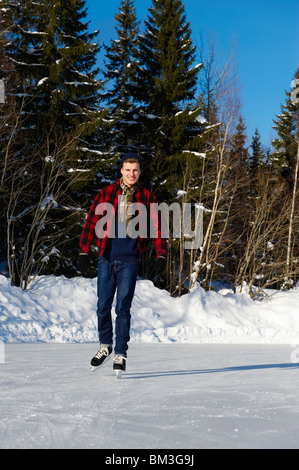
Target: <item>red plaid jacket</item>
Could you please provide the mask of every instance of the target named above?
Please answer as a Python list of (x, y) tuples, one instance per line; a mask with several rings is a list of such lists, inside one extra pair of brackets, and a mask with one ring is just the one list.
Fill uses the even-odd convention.
[[(112, 236), (113, 224), (116, 221), (114, 216), (117, 210), (118, 198), (122, 193), (120, 185), (120, 180), (102, 189), (97, 195), (91, 207), (84, 226), (80, 242), (80, 252), (88, 253), (91, 245), (95, 238), (99, 250), (99, 254), (103, 255), (109, 235)], [(161, 232), (161, 228), (158, 214), (153, 204), (157, 204), (157, 199), (151, 192), (138, 183), (138, 187), (134, 193), (134, 202), (140, 203), (146, 208), (146, 227), (139, 227), (138, 244), (139, 253), (141, 254), (145, 251), (146, 245), (150, 237), (150, 233), (155, 233), (152, 239), (154, 244), (157, 256), (167, 257), (167, 239), (162, 237)], [(141, 224), (145, 221), (142, 217), (137, 219)]]

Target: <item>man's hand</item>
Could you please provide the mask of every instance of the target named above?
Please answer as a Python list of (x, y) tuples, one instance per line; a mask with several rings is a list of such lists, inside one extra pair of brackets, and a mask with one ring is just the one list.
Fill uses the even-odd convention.
[(162, 257), (157, 258), (155, 262), (154, 271), (154, 275), (157, 276), (163, 272), (166, 266), (166, 260), (165, 258), (161, 256)]
[(78, 267), (80, 271), (83, 275), (86, 274), (88, 268), (89, 262), (89, 257), (87, 253), (80, 253), (79, 256), (78, 263)]

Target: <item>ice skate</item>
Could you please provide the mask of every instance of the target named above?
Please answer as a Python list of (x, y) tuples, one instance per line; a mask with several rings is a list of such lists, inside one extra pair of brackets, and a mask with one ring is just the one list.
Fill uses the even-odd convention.
[(122, 373), (126, 370), (126, 357), (123, 356), (118, 354), (116, 354), (114, 355), (113, 364), (113, 370), (115, 371), (116, 375), (117, 378), (121, 378)]
[(95, 371), (104, 365), (109, 359), (112, 352), (112, 347), (110, 346), (107, 347), (100, 344), (100, 347), (98, 351), (95, 355), (91, 360), (91, 369), (93, 372)]

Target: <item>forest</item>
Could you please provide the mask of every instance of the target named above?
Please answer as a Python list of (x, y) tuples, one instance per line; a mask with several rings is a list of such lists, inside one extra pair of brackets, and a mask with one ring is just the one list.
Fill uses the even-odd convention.
[[(246, 290), (254, 300), (263, 296), (266, 288), (291, 289), (299, 280), (299, 179), (299, 69), (295, 70), (279, 115), (273, 117), (274, 138), (270, 147), (264, 146), (257, 128), (252, 136), (248, 135), (242, 110), (234, 44), (224, 59), (218, 51), (216, 38), (212, 33), (195, 47), (192, 40), (192, 32), (182, 0), (153, 0), (146, 19), (138, 21), (134, 0), (120, 0), (116, 8), (114, 37), (109, 44), (102, 44), (99, 31), (89, 31), (86, 0), (1, 0), (0, 5), (0, 78), (4, 91), (0, 106), (0, 262), (13, 284), (26, 290), (34, 277), (42, 274), (49, 275), (79, 276), (78, 263), (79, 240), (87, 213), (98, 191), (119, 177), (118, 160), (126, 152), (138, 152), (143, 161), (142, 183), (157, 196), (159, 202), (190, 204), (194, 213), (199, 205), (203, 212), (203, 234), (201, 246), (189, 249), (190, 234), (182, 232), (180, 237), (169, 236), (169, 249), (166, 272), (157, 279), (153, 279), (151, 267), (154, 251), (150, 243), (140, 265), (140, 275), (176, 296), (186, 294), (198, 283), (207, 290), (226, 284), (238, 292)], [(95, 277), (97, 270), (97, 249), (93, 247), (88, 277)], [(103, 68), (96, 66), (100, 50), (105, 56)]]

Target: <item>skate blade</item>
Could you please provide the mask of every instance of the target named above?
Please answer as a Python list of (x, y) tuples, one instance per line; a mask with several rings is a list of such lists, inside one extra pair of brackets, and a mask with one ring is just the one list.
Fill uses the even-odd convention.
[(104, 367), (104, 364), (99, 365), (101, 366), (94, 366), (90, 365), (90, 368), (91, 372), (95, 372), (100, 369)]
[(101, 366), (94, 366), (90, 365), (90, 368), (91, 372), (94, 372), (101, 368)]
[(115, 372), (116, 374), (116, 376), (119, 380), (121, 378), (122, 374), (123, 371), (119, 370), (116, 370)]
[(103, 365), (104, 367), (106, 363), (109, 362), (110, 358), (111, 360), (111, 353), (104, 361), (103, 363), (98, 366), (92, 366), (90, 363), (90, 368), (92, 372), (94, 372), (103, 367)]

